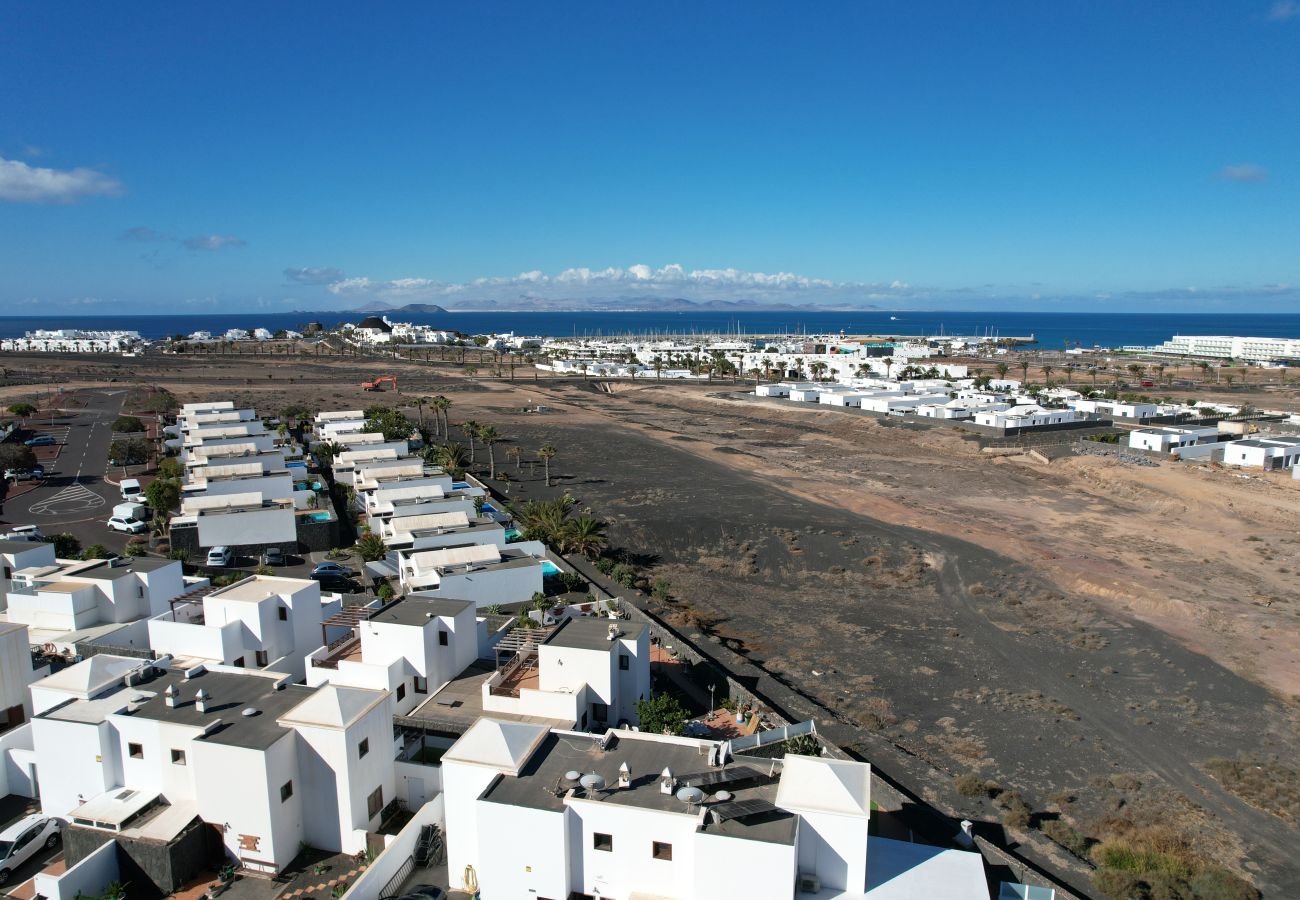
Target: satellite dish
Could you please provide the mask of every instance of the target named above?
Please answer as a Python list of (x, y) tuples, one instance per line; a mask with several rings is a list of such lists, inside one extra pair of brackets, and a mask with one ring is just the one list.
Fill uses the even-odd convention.
[(598, 773), (592, 772), (585, 775), (581, 776), (579, 782), (582, 787), (589, 792), (600, 790), (604, 788), (606, 783), (604, 778)]
[(691, 786), (686, 786), (679, 789), (676, 793), (677, 799), (689, 805), (700, 803), (704, 797), (704, 792), (697, 787)]
[(714, 799), (720, 802), (730, 801), (732, 798), (732, 794), (728, 791), (722, 790), (714, 793)]
[(581, 775), (577, 770), (570, 770), (565, 773), (564, 778), (567, 782), (575, 783), (580, 781)]

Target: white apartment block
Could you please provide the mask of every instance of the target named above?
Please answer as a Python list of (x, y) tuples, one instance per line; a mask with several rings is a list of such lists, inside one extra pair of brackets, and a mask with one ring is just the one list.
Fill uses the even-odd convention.
[(1226, 359), (1239, 359), (1257, 363), (1268, 363), (1300, 360), (1300, 339), (1232, 336), (1176, 336), (1160, 345), (1150, 348), (1151, 352), (1176, 355)]
[(465, 876), (473, 878), (483, 900), (584, 895), (623, 900), (645, 897), (701, 898), (743, 896), (757, 898), (944, 898), (948, 900), (984, 900), (989, 896), (980, 854), (932, 848), (870, 836), (870, 768), (863, 763), (787, 754), (784, 759), (727, 759), (725, 747), (708, 741), (618, 730), (601, 737), (534, 724), (482, 718), (442, 757), (448, 864), (453, 889), (467, 888)]
[(33, 330), (20, 338), (9, 338), (0, 340), (0, 351), (77, 352), (122, 352), (131, 350), (146, 343), (137, 331), (92, 331), (75, 329)]
[(1045, 409), (1036, 405), (1019, 405), (1007, 409), (976, 412), (973, 417), (975, 424), (1004, 429), (1012, 429), (1065, 424), (1084, 420), (1083, 413), (1073, 410)]
[(1153, 417), (1160, 414), (1159, 406), (1153, 403), (1104, 400), (1077, 399), (1067, 403), (1071, 408), (1081, 413), (1093, 414), (1114, 419), (1123, 419), (1136, 420)]
[(43, 666), (40, 670), (34, 669), (27, 626), (18, 623), (0, 622), (0, 734), (19, 726), (31, 716), (32, 708), (29, 686), (40, 677), (48, 674), (48, 669)]

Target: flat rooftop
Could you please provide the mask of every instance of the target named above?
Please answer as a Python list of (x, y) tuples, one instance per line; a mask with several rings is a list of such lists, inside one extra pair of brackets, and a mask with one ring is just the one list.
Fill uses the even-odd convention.
[[(551, 633), (543, 643), (550, 646), (577, 649), (607, 651), (621, 640), (638, 640), (646, 628), (646, 624), (601, 618), (590, 617), (576, 618), (571, 617), (564, 620), (555, 631)], [(609, 640), (609, 628), (611, 624), (617, 625), (619, 631), (618, 638), (613, 641)]]
[(474, 601), (428, 597), (414, 593), (389, 605), (371, 617), (367, 621), (416, 626), (422, 626), (433, 618), (442, 617), (454, 617), (467, 609), (475, 609)]
[(476, 721), (486, 715), (493, 719), (542, 725), (548, 728), (570, 728), (575, 723), (550, 718), (497, 712), (485, 713), (482, 704), (483, 683), (495, 673), (496, 669), (489, 663), (480, 660), (472, 664), (429, 697), (423, 704), (407, 714), (407, 718), (424, 721), (431, 730), (454, 734), (463, 734)]
[[(275, 721), (312, 696), (317, 689), (295, 684), (287, 684), (277, 691), (275, 685), (289, 676), (273, 673), (268, 674), (204, 671), (186, 680), (182, 672), (170, 670), (148, 682), (122, 691), (130, 698), (141, 697), (138, 701), (132, 700), (124, 714), (173, 724), (203, 728), (219, 720), (221, 725), (202, 739), (210, 742), (253, 749), (266, 749), (282, 737), (287, 730)], [(194, 698), (201, 688), (208, 695), (207, 712), (199, 713)], [(177, 702), (175, 707), (166, 706), (164, 692), (168, 686), (176, 688)], [(256, 709), (256, 715), (243, 715), (245, 709)]]
[[(771, 843), (793, 844), (798, 816), (775, 807), (777, 779), (764, 777), (746, 786), (727, 785), (722, 788), (731, 794), (730, 801), (761, 800), (772, 806), (768, 811), (717, 823), (700, 812), (720, 803), (707, 793), (702, 804), (688, 806), (674, 795), (661, 793), (660, 776), (664, 768), (670, 768), (680, 787), (683, 779), (711, 771), (707, 763), (708, 742), (678, 741), (626, 731), (613, 731), (606, 749), (601, 750), (601, 736), (553, 732), (547, 735), (516, 777), (502, 776), (482, 795), (485, 801), (559, 812), (564, 809), (567, 789), (574, 788), (574, 798), (675, 813), (700, 819), (698, 830)], [(589, 792), (565, 779), (570, 771), (601, 774), (606, 782), (605, 790)], [(733, 765), (749, 765), (766, 775), (772, 760), (741, 761)], [(625, 762), (631, 773), (630, 787), (618, 788), (619, 769)]]
[(286, 593), (293, 594), (316, 582), (306, 579), (260, 575), (252, 575), (230, 586), (216, 590), (207, 595), (214, 598), (255, 603)]

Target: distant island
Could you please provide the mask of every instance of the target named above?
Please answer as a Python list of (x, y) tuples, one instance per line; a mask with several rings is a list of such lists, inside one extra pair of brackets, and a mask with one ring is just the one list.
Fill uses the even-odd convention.
[(469, 312), (691, 312), (709, 311), (750, 312), (789, 311), (798, 312), (876, 310), (881, 307), (870, 304), (851, 304), (835, 305), (772, 303), (746, 299), (695, 301), (678, 297), (662, 297), (653, 295), (592, 299), (556, 299), (527, 296), (505, 299), (481, 300), (470, 304), (445, 307), (433, 304), (415, 303), (397, 306), (379, 300), (342, 312), (354, 314), (431, 314)]

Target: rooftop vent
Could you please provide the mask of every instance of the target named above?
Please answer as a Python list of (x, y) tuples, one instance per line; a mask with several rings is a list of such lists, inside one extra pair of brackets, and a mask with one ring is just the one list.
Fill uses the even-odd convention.
[(620, 636), (621, 632), (618, 625), (614, 623), (610, 623), (607, 630), (607, 640), (612, 642)]
[(208, 710), (208, 702), (210, 698), (209, 694), (204, 689), (200, 688), (195, 697), (195, 707), (200, 714), (205, 714)]
[(714, 799), (719, 802), (726, 802), (731, 800), (733, 796), (730, 791), (720, 790), (713, 795)]
[(623, 762), (620, 766), (618, 783), (620, 788), (630, 788), (630, 770), (627, 763)]
[(164, 691), (164, 700), (167, 707), (172, 708), (176, 708), (178, 693), (174, 685), (168, 685)]
[(249, 718), (259, 715), (261, 711), (253, 707), (246, 707), (241, 712), (241, 716)]
[(188, 669), (184, 670), (183, 675), (186, 681), (190, 680), (201, 675), (206, 671), (206, 667), (202, 663)]

